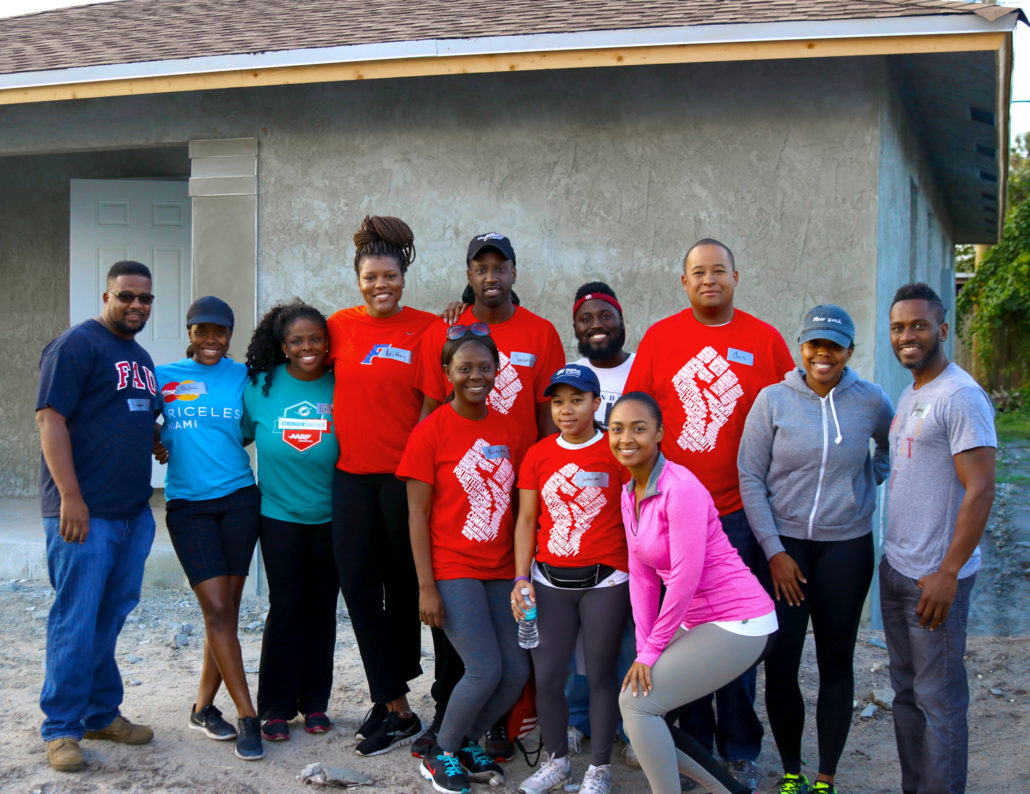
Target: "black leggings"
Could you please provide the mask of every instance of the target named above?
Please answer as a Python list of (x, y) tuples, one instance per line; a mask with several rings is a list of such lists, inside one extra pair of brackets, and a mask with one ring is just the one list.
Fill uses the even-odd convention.
[(784, 600), (775, 602), (779, 629), (776, 642), (765, 662), (767, 711), (770, 725), (786, 773), (799, 774), (801, 770), (801, 746), (804, 723), (804, 702), (797, 678), (810, 615), (813, 628), (819, 677), (816, 719), (819, 755), (819, 774), (834, 775), (850, 729), (854, 691), (853, 656), (862, 608), (872, 577), (874, 558), (872, 534), (851, 540), (824, 542), (781, 538), (786, 552), (795, 560), (808, 584), (799, 584), (805, 599), (794, 608)]
[(336, 469), (334, 473), (332, 500), (332, 543), (341, 588), (358, 645), (373, 703), (387, 703), (409, 692), (408, 682), (421, 674), (421, 626), (418, 615), (418, 584), (409, 540), (406, 485), (391, 474), (356, 475)]

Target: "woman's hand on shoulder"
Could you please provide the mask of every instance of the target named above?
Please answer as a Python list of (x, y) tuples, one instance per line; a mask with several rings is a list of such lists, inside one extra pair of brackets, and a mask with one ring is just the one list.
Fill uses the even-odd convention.
[(442, 600), (435, 583), (428, 587), (419, 588), (419, 616), (422, 623), (433, 628), (441, 628), (444, 612)]
[(627, 688), (631, 688), (634, 698), (641, 694), (646, 697), (652, 689), (651, 674), (651, 666), (635, 661), (625, 676), (621, 691), (625, 691)]
[[(511, 596), (511, 600), (512, 612), (517, 622), (525, 617), (525, 610), (536, 605), (536, 599), (535, 588), (532, 582), (521, 580), (515, 583)], [(529, 591), (525, 594), (521, 593), (524, 589)]]
[(460, 301), (452, 301), (438, 314), (448, 326), (456, 324), (464, 311), (468, 306)]
[(770, 572), (773, 584), (774, 596), (777, 600), (785, 599), (790, 606), (799, 606), (804, 599), (804, 595), (798, 583), (807, 584), (807, 582), (798, 566), (791, 556), (785, 552), (779, 552), (769, 559)]

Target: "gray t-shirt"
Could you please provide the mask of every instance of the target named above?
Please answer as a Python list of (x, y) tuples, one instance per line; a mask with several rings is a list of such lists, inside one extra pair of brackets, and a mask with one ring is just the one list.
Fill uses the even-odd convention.
[[(887, 526), (883, 549), (890, 565), (905, 576), (916, 579), (937, 571), (950, 545), (959, 508), (965, 492), (957, 476), (952, 456), (975, 447), (997, 447), (993, 407), (988, 396), (972, 377), (954, 363), (950, 363), (934, 380), (917, 390), (911, 384), (902, 392), (889, 434), (891, 469), (887, 509)], [(978, 548), (959, 572), (959, 578), (969, 577), (979, 569), (980, 553)]]

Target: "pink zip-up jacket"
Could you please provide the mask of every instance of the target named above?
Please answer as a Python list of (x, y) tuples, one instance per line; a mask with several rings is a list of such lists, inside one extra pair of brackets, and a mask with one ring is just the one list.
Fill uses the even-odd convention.
[[(757, 618), (774, 611), (774, 604), (726, 537), (710, 494), (688, 468), (667, 460), (660, 453), (640, 504), (639, 520), (635, 508), (634, 481), (630, 481), (622, 491), (621, 504), (629, 552), (630, 595), (636, 630), (637, 661), (652, 667), (681, 625), (688, 629), (701, 624), (717, 621), (739, 621)], [(659, 597), (663, 581), (667, 590), (664, 600)]]

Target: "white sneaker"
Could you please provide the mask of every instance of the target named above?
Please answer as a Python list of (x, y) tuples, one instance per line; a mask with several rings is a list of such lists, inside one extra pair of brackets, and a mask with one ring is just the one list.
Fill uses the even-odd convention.
[(575, 755), (581, 752), (581, 741), (584, 737), (584, 733), (570, 724), (567, 728), (567, 733), (568, 755)]
[(557, 759), (552, 754), (540, 767), (536, 772), (520, 784), (518, 791), (522, 794), (541, 794), (562, 788), (571, 776), (571, 769), (567, 758)]
[(582, 782), (579, 789), (579, 794), (610, 794), (611, 790), (611, 770), (610, 765), (596, 766), (591, 764), (584, 775)]

